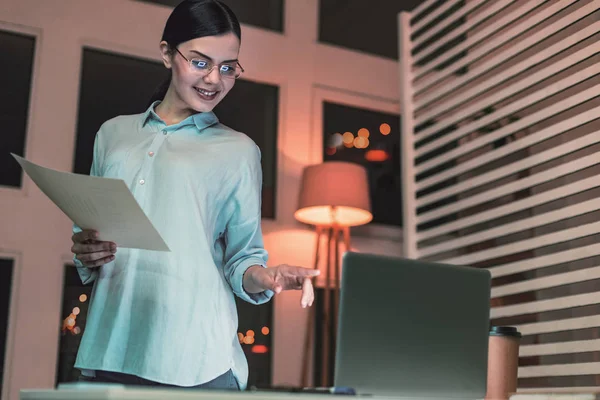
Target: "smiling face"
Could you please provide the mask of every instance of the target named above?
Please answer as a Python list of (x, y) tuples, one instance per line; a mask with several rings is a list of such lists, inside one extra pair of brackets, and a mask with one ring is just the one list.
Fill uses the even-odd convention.
[[(225, 97), (235, 84), (235, 78), (226, 76), (231, 69), (236, 68), (240, 45), (240, 41), (234, 33), (228, 33), (223, 35), (197, 38), (183, 43), (176, 48), (170, 48), (166, 42), (161, 42), (161, 49), (163, 61), (166, 67), (172, 69), (172, 77), (170, 86), (164, 101), (169, 103), (171, 107), (192, 112), (210, 112)], [(215, 65), (207, 75), (206, 70), (209, 65)]]

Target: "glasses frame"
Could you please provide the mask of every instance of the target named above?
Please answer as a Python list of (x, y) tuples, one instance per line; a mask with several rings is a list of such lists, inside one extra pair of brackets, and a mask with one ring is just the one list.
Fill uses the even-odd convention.
[[(231, 78), (226, 76), (223, 76), (220, 72), (219, 75), (222, 79), (238, 79), (245, 71), (241, 64), (237, 60), (236, 63), (240, 68), (241, 71), (240, 74)], [(192, 64), (193, 58), (189, 59), (183, 54), (181, 52), (176, 46), (175, 49), (183, 59), (187, 61), (189, 65), (190, 69), (193, 69)], [(206, 60), (213, 65), (211, 67), (208, 71), (203, 77), (208, 76), (216, 66), (221, 66), (221, 64), (214, 64), (212, 61)]]

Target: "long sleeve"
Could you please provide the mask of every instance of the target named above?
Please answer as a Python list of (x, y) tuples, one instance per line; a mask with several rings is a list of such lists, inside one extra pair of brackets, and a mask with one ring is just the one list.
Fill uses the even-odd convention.
[(238, 183), (231, 196), (229, 203), (231, 217), (228, 222), (225, 234), (225, 261), (224, 270), (225, 276), (233, 291), (238, 297), (250, 303), (261, 304), (270, 300), (273, 295), (273, 291), (266, 291), (261, 293), (249, 294), (243, 289), (243, 277), (246, 270), (252, 266), (256, 265), (267, 268), (268, 253), (264, 248), (261, 226), (261, 200), (262, 174), (260, 160), (260, 151), (255, 144), (248, 161), (241, 167)]
[[(84, 285), (92, 283), (96, 279), (98, 275), (98, 268), (91, 268), (84, 266), (74, 255), (73, 260), (76, 267), (81, 280)], [(90, 176), (101, 176), (101, 166), (100, 162), (101, 158), (100, 152), (101, 152), (99, 141), (99, 135), (97, 134), (94, 142), (93, 159), (90, 171)], [(73, 223), (73, 233), (77, 233), (82, 231), (81, 227), (80, 227)]]

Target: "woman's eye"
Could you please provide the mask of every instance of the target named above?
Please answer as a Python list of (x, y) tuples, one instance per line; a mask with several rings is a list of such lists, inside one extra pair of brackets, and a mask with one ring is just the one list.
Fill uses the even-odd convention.
[(206, 69), (208, 65), (208, 62), (203, 60), (192, 60), (192, 65), (197, 68), (200, 69)]

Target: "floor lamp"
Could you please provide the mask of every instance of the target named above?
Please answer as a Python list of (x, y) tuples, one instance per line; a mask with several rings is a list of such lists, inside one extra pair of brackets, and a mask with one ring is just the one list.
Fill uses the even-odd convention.
[[(331, 351), (334, 347), (329, 338), (336, 337), (337, 314), (339, 306), (339, 292), (341, 275), (340, 266), (341, 261), (339, 249), (342, 242), (346, 251), (350, 250), (350, 227), (366, 224), (372, 220), (367, 172), (364, 167), (353, 163), (335, 161), (306, 167), (303, 172), (299, 203), (295, 218), (299, 221), (316, 227), (316, 243), (314, 257), (314, 269), (319, 268), (322, 253), (321, 244), (324, 236), (326, 238), (325, 264), (324, 278), (324, 289), (322, 328), (317, 334), (321, 336), (322, 350), (321, 354), (322, 362), (321, 386), (330, 386), (329, 377)], [(315, 329), (315, 307), (310, 307), (307, 331), (305, 338), (301, 381), (303, 386), (308, 386), (310, 356), (313, 344), (313, 333)], [(333, 289), (333, 300), (331, 296), (331, 289)]]

